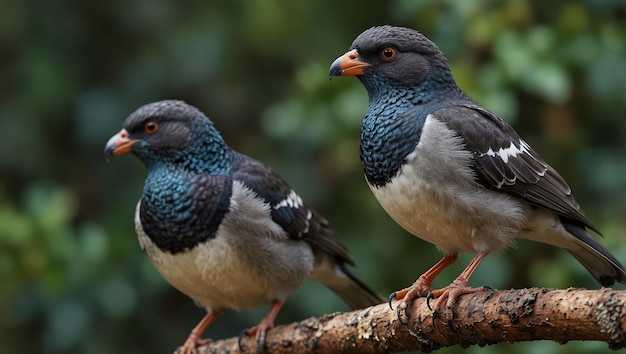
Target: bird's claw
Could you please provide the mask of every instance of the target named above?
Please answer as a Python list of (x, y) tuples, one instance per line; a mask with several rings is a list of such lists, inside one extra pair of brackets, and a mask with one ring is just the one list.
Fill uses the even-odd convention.
[(266, 344), (266, 334), (264, 333), (260, 335), (257, 342), (257, 346), (256, 351), (257, 353), (261, 353), (265, 350)]
[(397, 292), (395, 291), (391, 293), (388, 298), (388, 303), (391, 310), (393, 310), (392, 303), (393, 300), (396, 299)]
[(407, 304), (404, 302), (402, 302), (398, 305), (397, 310), (397, 316), (398, 320), (401, 324), (408, 325), (409, 312)]
[[(406, 326), (408, 323), (409, 314), (407, 302), (403, 300), (397, 307), (396, 309), (398, 321)], [(389, 295), (388, 299), (388, 303), (391, 310), (393, 310), (392, 301), (397, 298), (399, 292), (395, 291)], [(404, 319), (406, 318), (407, 320)]]
[(432, 292), (428, 287), (421, 291), (421, 287), (416, 287), (415, 285), (413, 286), (399, 291), (395, 291), (389, 295), (388, 299), (388, 303), (391, 310), (393, 310), (392, 301), (395, 299), (402, 299), (396, 310), (398, 319), (400, 323), (407, 325), (409, 317), (409, 305), (415, 298), (420, 296), (420, 294), (423, 296), (428, 296)]
[(431, 311), (433, 311), (433, 309), (430, 304), (430, 301), (435, 298), (435, 296), (432, 291), (426, 290), (425, 291), (426, 300), (427, 308)]
[(245, 329), (241, 331), (238, 337), (238, 347), (240, 352), (244, 352), (245, 350), (242, 344), (242, 341), (243, 337), (247, 334), (247, 329)]
[[(244, 352), (246, 351), (244, 346), (242, 340), (246, 335), (252, 335), (256, 333), (256, 345), (257, 343), (256, 352), (259, 353), (263, 353), (266, 347), (266, 334), (265, 330), (257, 328), (256, 329), (245, 329), (241, 331), (238, 337), (238, 347), (240, 352)], [(259, 335), (258, 331), (262, 331)]]

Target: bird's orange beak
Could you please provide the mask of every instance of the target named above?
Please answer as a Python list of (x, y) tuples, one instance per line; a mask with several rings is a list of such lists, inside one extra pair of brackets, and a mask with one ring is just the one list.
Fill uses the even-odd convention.
[(131, 151), (133, 145), (141, 140), (138, 139), (129, 139), (129, 135), (126, 129), (122, 129), (121, 131), (109, 139), (105, 147), (105, 156), (107, 159), (113, 156), (118, 156), (127, 153)]
[(349, 51), (343, 55), (337, 58), (331, 65), (329, 73), (331, 80), (333, 76), (357, 76), (364, 75), (364, 68), (372, 66), (372, 64), (367, 63), (360, 61), (359, 52), (355, 49)]

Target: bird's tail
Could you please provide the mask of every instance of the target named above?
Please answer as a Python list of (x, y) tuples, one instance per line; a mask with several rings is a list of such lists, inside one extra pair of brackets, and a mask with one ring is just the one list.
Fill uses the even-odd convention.
[(567, 220), (561, 220), (566, 230), (576, 238), (576, 242), (566, 249), (593, 275), (593, 276), (602, 286), (610, 286), (617, 282), (626, 284), (626, 271), (623, 265), (603, 246), (585, 230), (584, 226), (575, 223)]
[(379, 295), (372, 289), (360, 280), (347, 268), (347, 264), (340, 258), (325, 254), (317, 260), (316, 266), (311, 276), (311, 278), (320, 282), (337, 294), (340, 297), (353, 309), (359, 309), (379, 304), (387, 301)]

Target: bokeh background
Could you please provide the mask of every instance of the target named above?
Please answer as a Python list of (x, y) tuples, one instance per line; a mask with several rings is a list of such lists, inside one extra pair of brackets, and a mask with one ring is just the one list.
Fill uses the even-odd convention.
[[(137, 159), (129, 155), (106, 162), (103, 156), (104, 143), (120, 129), (125, 117), (142, 104), (168, 98), (184, 99), (208, 113), (232, 147), (271, 165), (309, 202), (326, 216), (345, 241), (358, 265), (354, 272), (384, 295), (408, 285), (442, 256), (434, 247), (407, 234), (382, 211), (363, 181), (358, 154), (359, 123), (367, 104), (367, 93), (354, 77), (328, 80), (329, 63), (348, 49), (353, 39), (367, 27), (386, 23), (416, 28), (438, 43), (448, 58), (458, 84), (474, 98), (507, 120), (569, 181), (580, 204), (605, 235), (601, 242), (626, 263), (626, 2), (618, 0), (388, 1), (279, 1), (275, 0), (171, 1), (160, 0), (86, 1), (0, 1), (0, 352), (11, 353), (167, 353), (179, 346), (205, 313), (163, 281), (139, 249), (133, 227), (133, 213), (147, 172)], [(470, 283), (501, 288), (538, 286), (599, 288), (598, 284), (566, 251), (522, 241), (514, 252), (488, 257)], [(281, 324), (348, 308), (320, 284), (308, 283), (287, 303), (277, 320)], [(535, 342), (466, 348), (466, 353), (602, 353), (608, 351), (606, 344), (589, 342), (568, 343)], [(257, 323), (267, 309), (226, 313), (206, 334), (213, 338), (228, 338)], [(472, 255), (465, 255), (434, 282), (437, 287), (447, 285), (463, 268)], [(458, 347), (438, 351), (456, 354)]]

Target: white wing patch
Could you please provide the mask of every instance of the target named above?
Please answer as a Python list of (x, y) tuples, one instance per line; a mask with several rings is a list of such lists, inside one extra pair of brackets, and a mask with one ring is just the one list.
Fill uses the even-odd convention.
[[(273, 207), (275, 210), (279, 209), (283, 207), (287, 207), (297, 209), (304, 206), (304, 204), (300, 196), (293, 190), (291, 190), (288, 196)], [(310, 225), (310, 221), (312, 217), (312, 212), (308, 209), (307, 212), (305, 224), (305, 228), (297, 234), (300, 237), (309, 232)]]
[(485, 156), (485, 155), (493, 157), (497, 156), (502, 159), (504, 163), (508, 163), (509, 157), (516, 157), (519, 155), (524, 153), (529, 154), (530, 150), (530, 147), (525, 141), (521, 140), (519, 142), (520, 146), (519, 148), (515, 146), (513, 142), (511, 142), (510, 146), (506, 148), (501, 148), (496, 152), (491, 148), (486, 152), (481, 154), (480, 156)]
[(291, 191), (287, 197), (280, 202), (275, 205), (273, 209), (278, 209), (282, 207), (300, 208), (304, 205), (302, 199), (298, 196), (294, 190), (291, 190)]

